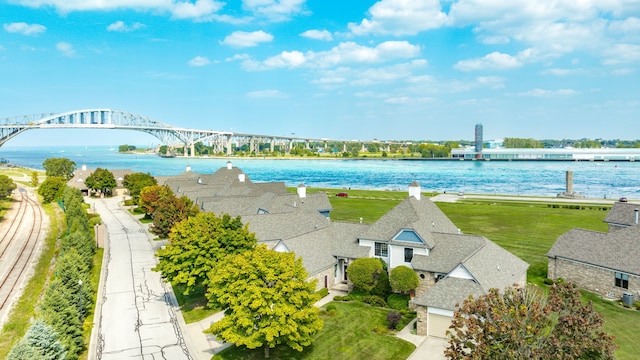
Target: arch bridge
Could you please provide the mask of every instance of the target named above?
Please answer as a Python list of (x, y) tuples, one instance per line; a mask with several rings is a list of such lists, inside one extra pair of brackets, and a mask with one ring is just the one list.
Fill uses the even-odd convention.
[[(165, 145), (172, 147), (185, 147), (184, 154), (195, 154), (194, 145), (199, 142), (205, 143), (215, 147), (218, 152), (226, 150), (227, 156), (232, 154), (232, 139), (239, 144), (247, 144), (252, 151), (259, 150), (260, 143), (269, 143), (272, 152), (275, 144), (283, 145), (287, 150), (291, 150), (295, 143), (304, 143), (308, 149), (311, 142), (327, 144), (329, 142), (341, 142), (345, 152), (347, 143), (362, 143), (363, 150), (366, 144), (380, 141), (340, 140), (305, 138), (301, 137), (264, 135), (212, 130), (200, 130), (174, 127), (146, 117), (128, 112), (108, 109), (86, 109), (59, 113), (50, 113), (9, 117), (0, 120), (0, 147), (9, 140), (26, 131), (34, 129), (65, 129), (74, 128), (134, 130), (145, 132), (157, 138)], [(388, 146), (391, 142), (382, 142)]]

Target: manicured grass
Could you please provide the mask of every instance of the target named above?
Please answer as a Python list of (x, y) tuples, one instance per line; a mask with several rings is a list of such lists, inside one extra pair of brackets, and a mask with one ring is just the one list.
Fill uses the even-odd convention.
[(547, 274), (547, 259), (545, 255), (559, 236), (572, 228), (580, 228), (598, 231), (607, 231), (607, 225), (603, 221), (607, 213), (608, 208), (600, 206), (589, 209), (581, 209), (557, 208), (545, 203), (539, 203), (508, 201), (486, 201), (469, 199), (454, 203), (435, 203), (465, 234), (482, 235), (529, 263), (528, 281), (540, 285)]
[(620, 301), (614, 301), (606, 300), (595, 294), (584, 291), (581, 292), (585, 301), (591, 300), (596, 311), (602, 314), (605, 322), (604, 327), (605, 331), (616, 337), (615, 342), (619, 347), (616, 353), (617, 360), (633, 360), (637, 359), (640, 352), (640, 340), (638, 336), (637, 329), (640, 322), (640, 311), (625, 308), (620, 305)]
[(199, 288), (188, 295), (183, 294), (185, 287), (181, 285), (172, 285), (173, 290), (181, 310), (184, 319), (187, 324), (203, 320), (221, 310), (219, 309), (211, 309), (204, 306), (207, 302), (203, 288)]
[[(357, 302), (344, 303), (340, 302), (332, 302), (336, 308), (336, 314), (332, 316), (323, 316), (324, 327), (316, 336), (313, 344), (301, 352), (282, 346), (270, 350), (270, 358), (275, 360), (284, 359), (316, 359), (320, 360), (331, 359), (352, 359), (381, 360), (406, 359), (415, 349), (415, 345), (391, 335), (380, 335), (373, 331), (374, 327), (386, 327), (386, 316), (389, 310), (370, 306)], [(250, 350), (240, 347), (232, 347), (213, 357), (213, 359), (224, 360), (241, 359), (245, 360), (258, 359), (264, 359), (264, 348)]]

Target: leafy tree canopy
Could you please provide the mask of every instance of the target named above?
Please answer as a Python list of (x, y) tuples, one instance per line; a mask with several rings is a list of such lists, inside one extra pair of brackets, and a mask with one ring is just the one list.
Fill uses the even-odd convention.
[(225, 308), (225, 315), (223, 319), (213, 324), (206, 332), (213, 334), (222, 340), (252, 349), (264, 346), (266, 358), (270, 349), (281, 343), (296, 350), (301, 351), (312, 343), (314, 334), (321, 330), (323, 323), (318, 314), (318, 310), (314, 305), (319, 296), (314, 292), (316, 284), (306, 280), (308, 275), (302, 264), (301, 259), (296, 259), (293, 253), (283, 253), (268, 249), (264, 246), (259, 246), (252, 250), (225, 257), (209, 274), (210, 285), (206, 295), (210, 302), (218, 304)]
[(153, 214), (158, 206), (160, 202), (165, 200), (168, 198), (173, 198), (176, 196), (173, 192), (167, 185), (163, 186), (155, 185), (153, 186), (148, 186), (143, 188), (140, 193), (140, 197), (138, 201), (138, 206), (144, 209), (147, 214)]
[(153, 186), (157, 185), (157, 180), (152, 176), (148, 173), (136, 172), (137, 173), (125, 174), (123, 181), (123, 186), (128, 189), (134, 203), (138, 203), (142, 189), (148, 186)]
[(383, 265), (381, 260), (376, 258), (360, 258), (353, 261), (349, 266), (347, 272), (349, 280), (352, 282), (355, 288), (369, 293), (376, 285), (379, 276), (384, 270)]
[(102, 192), (104, 194), (111, 194), (112, 189), (116, 187), (117, 185), (114, 175), (107, 169), (97, 168), (92, 174), (85, 179), (85, 183), (88, 188), (93, 190)]
[(39, 187), (38, 190), (38, 194), (42, 196), (45, 203), (51, 202), (57, 199), (61, 199), (64, 192), (67, 186), (67, 182), (64, 178), (60, 177), (47, 177)]
[(0, 175), (0, 199), (8, 198), (16, 188), (17, 186), (11, 178), (5, 175)]
[(199, 208), (192, 200), (185, 196), (179, 198), (173, 197), (165, 198), (158, 202), (158, 205), (152, 215), (153, 219), (153, 223), (149, 230), (161, 238), (167, 238), (172, 228), (179, 222), (199, 213)]
[(404, 293), (414, 290), (418, 287), (419, 283), (419, 279), (415, 271), (406, 266), (399, 266), (392, 269), (390, 276), (390, 282), (391, 286), (394, 291), (398, 291)]
[(64, 158), (47, 158), (42, 164), (44, 169), (47, 177), (60, 177), (68, 181), (73, 177), (74, 172), (76, 168), (76, 163), (70, 159)]
[(208, 272), (225, 256), (231, 254), (237, 254), (254, 248), (257, 242), (254, 234), (248, 231), (248, 227), (243, 225), (239, 217), (233, 218), (226, 214), (219, 217), (212, 213), (202, 212), (177, 223), (169, 235), (170, 242), (165, 248), (158, 251), (159, 262), (155, 269), (171, 282), (186, 285), (184, 294), (188, 294), (200, 285), (208, 286)]
[(579, 292), (569, 283), (556, 283), (550, 287), (547, 299), (533, 288), (520, 287), (516, 288), (510, 287), (501, 292), (493, 288), (488, 293), (477, 298), (469, 297), (455, 313), (449, 332), (450, 340), (444, 356), (450, 359), (613, 359), (616, 348), (612, 336), (607, 335), (602, 329), (603, 323), (602, 316), (595, 311), (591, 303), (585, 304), (581, 301)]

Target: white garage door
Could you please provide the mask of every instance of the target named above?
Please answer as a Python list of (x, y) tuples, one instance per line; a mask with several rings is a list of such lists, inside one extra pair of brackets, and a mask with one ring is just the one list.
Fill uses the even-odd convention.
[(448, 316), (440, 315), (429, 313), (428, 316), (428, 335), (430, 336), (444, 338), (446, 337), (446, 332), (449, 327), (451, 323), (452, 318)]

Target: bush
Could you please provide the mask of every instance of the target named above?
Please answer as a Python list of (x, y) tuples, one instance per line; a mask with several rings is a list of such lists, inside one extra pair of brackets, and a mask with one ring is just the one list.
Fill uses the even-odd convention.
[(326, 310), (328, 311), (332, 310), (336, 310), (336, 305), (334, 304), (329, 304), (326, 306)]
[(386, 321), (387, 319), (389, 329), (395, 329), (402, 319), (402, 314), (396, 311), (392, 311), (387, 314)]
[(320, 296), (320, 298), (322, 298), (328, 295), (329, 291), (328, 288), (323, 288), (319, 290), (318, 289), (317, 294), (321, 295)]
[(326, 315), (330, 317), (335, 317), (337, 314), (337, 309), (333, 308), (335, 309), (333, 309), (326, 311)]
[(409, 295), (399, 294), (394, 293), (394, 294), (389, 295), (388, 299), (387, 297), (387, 302), (390, 308), (397, 310), (403, 310), (408, 309), (408, 307)]
[(363, 302), (364, 302), (373, 306), (384, 307), (388, 306), (387, 305), (384, 299), (378, 296), (374, 295), (370, 295), (363, 298)]
[(383, 325), (380, 324), (375, 326), (374, 325), (373, 332), (379, 335), (386, 335), (388, 332), (387, 328)]
[(546, 277), (543, 281), (544, 284), (547, 285), (551, 285), (555, 282), (551, 279), (547, 278)]

